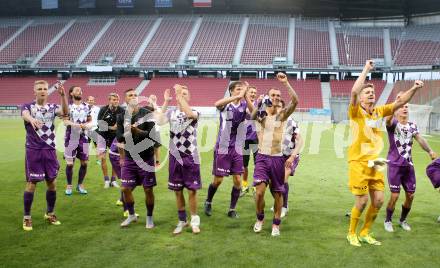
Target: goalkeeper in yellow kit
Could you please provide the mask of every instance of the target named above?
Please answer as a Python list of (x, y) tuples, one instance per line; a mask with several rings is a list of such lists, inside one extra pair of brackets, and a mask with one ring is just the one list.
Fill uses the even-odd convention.
[[(350, 129), (352, 140), (348, 150), (349, 174), (349, 187), (355, 198), (355, 203), (351, 211), (350, 225), (347, 239), (352, 246), (361, 246), (361, 242), (374, 245), (381, 245), (381, 243), (372, 237), (369, 231), (383, 203), (384, 197), (384, 175), (380, 170), (386, 163), (377, 158), (383, 148), (382, 130), (386, 116), (391, 116), (398, 109), (410, 101), (414, 94), (423, 86), (423, 82), (417, 80), (413, 87), (404, 93), (393, 103), (381, 106), (375, 106), (375, 90), (373, 84), (365, 84), (366, 78), (369, 72), (373, 70), (374, 64), (373, 60), (368, 60), (365, 65), (363, 71), (356, 81), (352, 89), (350, 103), (348, 110), (348, 116), (350, 120)], [(356, 230), (360, 217), (368, 202), (370, 195), (371, 203), (366, 212), (364, 225), (361, 230), (358, 237)], [(374, 163), (373, 167), (370, 163)]]

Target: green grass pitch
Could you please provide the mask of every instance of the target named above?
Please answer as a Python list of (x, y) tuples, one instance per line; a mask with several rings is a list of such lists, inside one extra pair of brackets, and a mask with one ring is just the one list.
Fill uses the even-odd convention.
[[(433, 189), (425, 174), (425, 168), (429, 161), (427, 154), (415, 144), (414, 157), (418, 181), (416, 197), (408, 220), (414, 229), (409, 233), (395, 226), (396, 232), (391, 234), (383, 231), (384, 207), (381, 211), (373, 228), (374, 235), (384, 244), (378, 247), (364, 245), (360, 249), (349, 246), (345, 238), (348, 226), (348, 219), (344, 214), (352, 208), (353, 198), (347, 187), (347, 164), (345, 158), (338, 158), (334, 149), (345, 152), (335, 141), (339, 135), (333, 126), (317, 135), (312, 125), (300, 125), (307, 139), (295, 177), (290, 178), (289, 215), (282, 221), (280, 237), (272, 238), (270, 234), (272, 214), (269, 209), (273, 202), (268, 191), (266, 195), (266, 223), (261, 234), (253, 234), (252, 227), (255, 220), (255, 207), (252, 195), (247, 195), (239, 200), (237, 208), (240, 219), (230, 219), (226, 217), (232, 183), (230, 178), (225, 178), (214, 199), (213, 216), (209, 218), (204, 215), (202, 209), (208, 186), (211, 180), (212, 150), (202, 153), (202, 167), (203, 188), (199, 193), (199, 214), (201, 218), (201, 234), (193, 235), (189, 229), (179, 236), (170, 234), (177, 222), (177, 215), (174, 194), (167, 189), (168, 174), (166, 165), (157, 174), (158, 185), (155, 189), (156, 205), (154, 213), (156, 228), (152, 230), (145, 230), (145, 209), (142, 189), (135, 190), (136, 208), (141, 221), (123, 230), (118, 226), (123, 219), (121, 208), (116, 206), (115, 202), (119, 196), (117, 189), (103, 189), (102, 175), (93, 155), (90, 159), (88, 173), (85, 181), (89, 194), (83, 197), (76, 193), (71, 198), (64, 195), (65, 180), (64, 163), (60, 157), (61, 168), (58, 179), (58, 192), (56, 210), (62, 226), (48, 226), (42, 218), (46, 207), (44, 184), (38, 185), (32, 210), (34, 228), (33, 232), (24, 232), (21, 227), (23, 206), (24, 174), (24, 143), (25, 135), (22, 121), (18, 119), (1, 119), (0, 124), (0, 168), (1, 172), (0, 203), (0, 266), (5, 267), (177, 267), (395, 267), (420, 265), (424, 267), (439, 267), (440, 225), (436, 220), (440, 213), (440, 194)], [(202, 146), (208, 147), (216, 141), (215, 124), (199, 128)], [(440, 153), (440, 140), (438, 136), (427, 138), (434, 149)], [(396, 207), (394, 223), (399, 219), (402, 196)], [(162, 158), (167, 157), (164, 147), (161, 153)], [(386, 187), (385, 203), (390, 195)], [(77, 180), (77, 166), (73, 180)]]

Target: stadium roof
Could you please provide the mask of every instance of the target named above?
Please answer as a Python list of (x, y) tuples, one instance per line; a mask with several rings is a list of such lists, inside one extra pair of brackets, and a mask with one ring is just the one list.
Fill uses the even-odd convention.
[(377, 17), (400, 16), (408, 17), (415, 14), (436, 13), (440, 13), (440, 0), (269, 0), (212, 0), (212, 8), (193, 8), (192, 4), (193, 0), (172, 0), (173, 8), (154, 8), (155, 0), (138, 0), (134, 1), (134, 8), (128, 9), (115, 8), (115, 0), (96, 0), (96, 9), (78, 9), (78, 0), (58, 0), (59, 8), (54, 10), (41, 10), (41, 0), (2, 0), (2, 7), (0, 10), (0, 16), (64, 15), (105, 14), (146, 14), (169, 13), (184, 13), (188, 14), (199, 13), (224, 13), (245, 14), (280, 13), (317, 17), (358, 18), (372, 18)]

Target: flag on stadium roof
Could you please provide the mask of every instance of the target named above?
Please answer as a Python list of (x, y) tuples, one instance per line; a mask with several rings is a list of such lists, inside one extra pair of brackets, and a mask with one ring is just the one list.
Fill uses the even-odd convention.
[(96, 0), (79, 0), (79, 8), (95, 8), (96, 6)]
[(210, 0), (194, 0), (193, 2), (193, 6), (196, 7), (212, 7), (212, 1)]
[(42, 10), (43, 9), (57, 9), (58, 7), (58, 0), (42, 0), (41, 3)]
[(155, 7), (158, 8), (169, 8), (173, 6), (172, 0), (155, 0)]
[(116, 5), (117, 8), (133, 8), (134, 6), (134, 0), (117, 0)]

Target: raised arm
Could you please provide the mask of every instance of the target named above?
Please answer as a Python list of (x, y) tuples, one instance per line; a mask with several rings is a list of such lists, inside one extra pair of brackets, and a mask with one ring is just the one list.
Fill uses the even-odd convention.
[(431, 160), (435, 160), (438, 156), (437, 153), (432, 150), (426, 140), (420, 134), (416, 134), (415, 138), (416, 140), (422, 148), (422, 149), (428, 153), (431, 158)]
[(281, 72), (277, 74), (277, 79), (287, 88), (291, 101), (287, 106), (281, 113), (281, 121), (285, 121), (295, 110), (299, 101), (298, 96), (295, 90), (293, 89), (288, 81), (287, 77), (283, 72), (282, 74)]
[(362, 72), (355, 82), (352, 88), (350, 104), (354, 106), (358, 104), (358, 96), (360, 93), (367, 77), (368, 73), (373, 70), (374, 66), (374, 62), (371, 60), (367, 60)]
[(65, 90), (64, 89), (63, 84), (59, 83), (57, 83), (57, 90), (61, 98), (61, 110), (59, 114), (57, 115), (61, 116), (65, 116), (68, 115), (68, 105), (67, 98), (65, 94)]
[(391, 126), (392, 124), (392, 123), (394, 116), (387, 116), (386, 119), (386, 126)]
[(235, 96), (226, 97), (219, 100), (215, 103), (216, 108), (220, 110), (226, 105), (237, 100), (238, 100), (242, 99), (245, 95), (247, 91), (246, 90), (242, 90), (239, 95)]
[(161, 108), (159, 109), (161, 113), (165, 114), (168, 108), (169, 104), (169, 103), (172, 99), (171, 95), (171, 91), (170, 89), (166, 89), (164, 92), (164, 101)]
[(299, 100), (298, 96), (296, 92), (290, 84), (287, 78), (286, 74), (279, 72), (277, 75), (277, 79), (287, 88), (288, 92), (289, 95), (292, 101), (298, 102)]
[(393, 112), (397, 110), (410, 101), (416, 92), (424, 86), (424, 85), (423, 81), (417, 80), (416, 80), (413, 86), (408, 90), (400, 95), (400, 96), (394, 103), (394, 105)]
[(164, 100), (163, 104), (161, 108), (156, 110), (154, 114), (155, 117), (158, 124), (159, 125), (163, 125), (167, 123), (166, 111), (167, 111), (169, 104), (172, 98), (171, 95), (171, 91), (170, 89), (166, 89), (164, 92)]
[(257, 107), (254, 107), (253, 111), (252, 111), (250, 116), (251, 118), (249, 119), (254, 120), (258, 119), (257, 118), (258, 110), (262, 108), (264, 104), (262, 102), (264, 98), (264, 95), (260, 95), (258, 99), (257, 100)]

